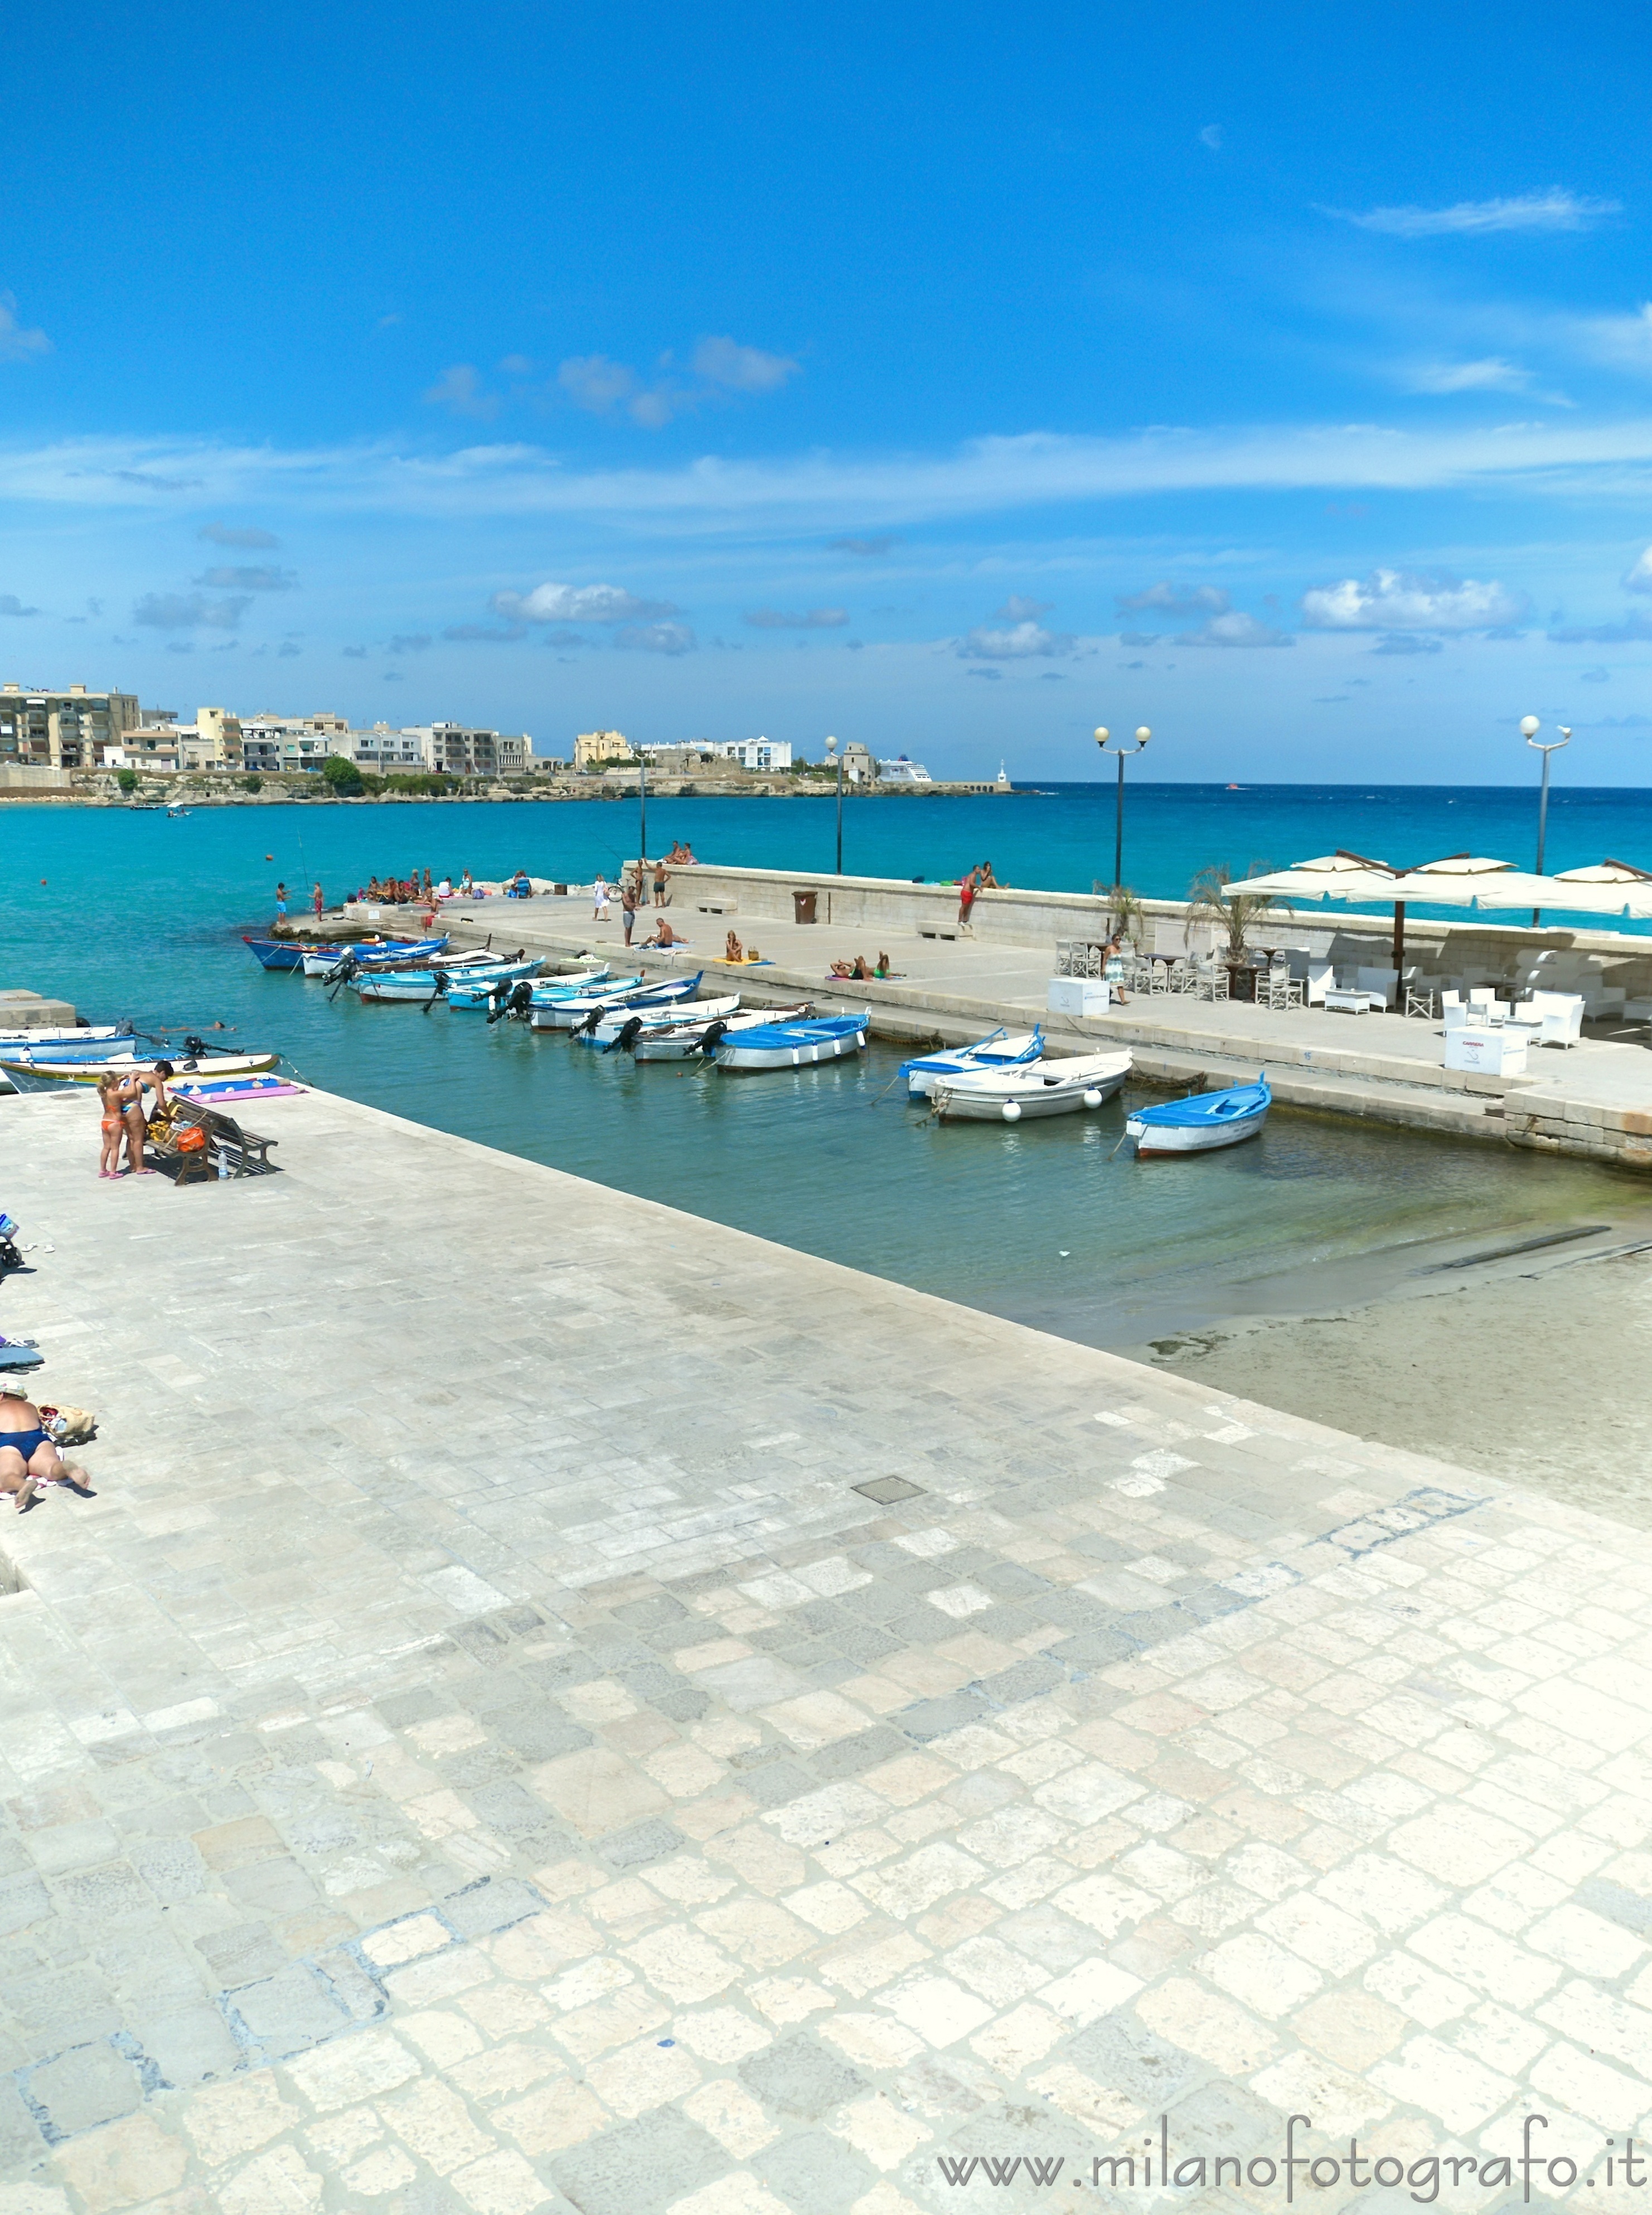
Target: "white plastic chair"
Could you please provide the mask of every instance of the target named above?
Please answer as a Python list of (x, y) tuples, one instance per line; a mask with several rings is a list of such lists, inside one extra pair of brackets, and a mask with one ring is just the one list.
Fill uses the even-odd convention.
[(1583, 996), (1544, 992), (1533, 994), (1533, 1010), (1542, 1015), (1542, 1024), (1538, 1039), (1539, 1045), (1568, 1046), (1579, 1042), (1584, 1011)]
[(1385, 1009), (1390, 1004), (1398, 979), (1398, 972), (1392, 967), (1373, 966), (1359, 966), (1355, 972), (1356, 989), (1380, 997)]

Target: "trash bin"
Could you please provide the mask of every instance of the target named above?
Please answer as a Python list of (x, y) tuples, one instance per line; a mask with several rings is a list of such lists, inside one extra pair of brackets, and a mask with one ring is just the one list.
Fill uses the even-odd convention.
[(817, 893), (815, 890), (793, 889), (794, 920), (798, 924), (814, 924), (817, 921)]

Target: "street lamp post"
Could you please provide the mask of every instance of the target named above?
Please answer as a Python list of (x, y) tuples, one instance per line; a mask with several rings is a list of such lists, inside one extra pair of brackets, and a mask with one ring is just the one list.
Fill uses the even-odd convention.
[[(1541, 753), (1543, 759), (1535, 873), (1541, 877), (1544, 868), (1551, 764), (1550, 758), (1553, 752), (1562, 750), (1570, 742), (1572, 733), (1569, 727), (1559, 726), (1562, 735), (1558, 740), (1545, 744), (1539, 742), (1535, 735), (1541, 727), (1537, 716), (1529, 715), (1521, 720), (1520, 729), (1528, 745)], [(1534, 908), (1532, 919), (1533, 929), (1540, 924), (1540, 910)]]
[(1096, 742), (1104, 755), (1113, 754), (1117, 759), (1115, 868), (1112, 889), (1117, 891), (1123, 888), (1122, 863), (1125, 760), (1130, 755), (1144, 750), (1152, 735), (1149, 727), (1143, 726), (1136, 728), (1134, 745), (1110, 744), (1110, 733), (1106, 727), (1098, 727), (1094, 733)]
[(837, 752), (837, 739), (829, 735), (825, 740), (829, 760), (835, 758), (836, 763), (836, 874), (843, 874), (843, 828), (844, 759)]
[(641, 857), (639, 867), (638, 898), (641, 901), (643, 872), (646, 858), (646, 756), (639, 752), (639, 836)]

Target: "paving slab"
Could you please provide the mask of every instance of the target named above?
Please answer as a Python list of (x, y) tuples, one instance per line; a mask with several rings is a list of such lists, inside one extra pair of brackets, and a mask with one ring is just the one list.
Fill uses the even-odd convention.
[(95, 1102), (0, 1101), (9, 1207), (40, 1245), (0, 1292), (0, 1328), (41, 1341), (40, 1394), (95, 1409), (92, 1501), (57, 1495), (0, 1528), (21, 1590), (1, 1600), (0, 2208), (13, 2215), (316, 2207), (729, 2215), (1147, 2204), (1169, 2157), (1188, 2207), (1276, 2203), (1289, 2132), (1352, 2206), (1348, 2138), (1426, 2194), (1430, 2160), (1453, 2157), (1441, 2205), (1512, 2203), (1526, 2120), (1541, 2114), (1533, 2204), (1559, 2204), (1569, 2162), (1593, 2209), (1639, 2204), (1621, 2157), (1652, 2104), (1652, 1543), (1645, 1535), (318, 1094), (260, 1104), (281, 1172), (205, 1187), (95, 1179)]

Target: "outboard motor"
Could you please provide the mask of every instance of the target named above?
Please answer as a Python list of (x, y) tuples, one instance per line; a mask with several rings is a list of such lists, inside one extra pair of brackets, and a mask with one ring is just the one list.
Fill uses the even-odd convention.
[(704, 1058), (713, 1058), (717, 1045), (728, 1030), (729, 1025), (726, 1018), (719, 1018), (708, 1024), (701, 1040), (698, 1050)]
[(576, 1028), (576, 1034), (590, 1035), (595, 1033), (608, 1011), (600, 1005), (592, 1009)]
[(643, 1019), (639, 1016), (633, 1016), (627, 1020), (615, 1037), (602, 1050), (605, 1052), (611, 1052), (616, 1050), (629, 1052), (644, 1028)]
[(513, 1019), (524, 1022), (529, 1019), (533, 1003), (532, 985), (527, 979), (517, 981), (510, 994), (510, 1010)]
[(183, 1042), (185, 1052), (187, 1057), (199, 1059), (208, 1052), (206, 1042), (197, 1034), (187, 1034)]

